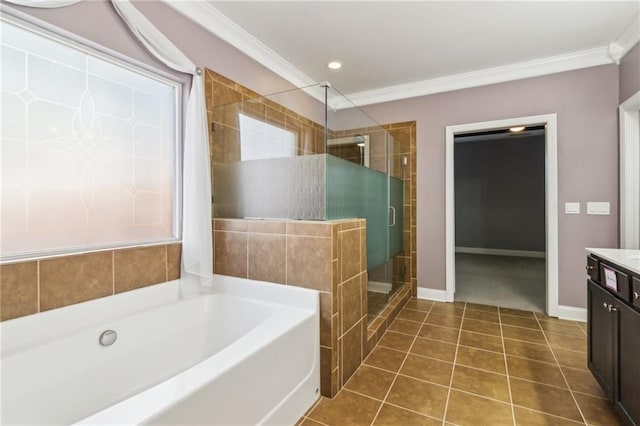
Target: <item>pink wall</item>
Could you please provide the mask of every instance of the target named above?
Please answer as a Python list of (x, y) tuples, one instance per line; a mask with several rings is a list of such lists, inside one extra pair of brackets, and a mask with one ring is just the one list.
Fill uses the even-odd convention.
[[(618, 247), (618, 155), (617, 134), (618, 70), (614, 64), (581, 70), (392, 102), (364, 107), (374, 119), (384, 123), (411, 120), (417, 120), (418, 180), (417, 208), (418, 228), (418, 286), (439, 289), (445, 289), (445, 126), (533, 115), (556, 113), (558, 117), (558, 166), (559, 206), (569, 201), (583, 202), (583, 215), (576, 216), (559, 215), (559, 304), (580, 307), (586, 307), (586, 293), (584, 273), (585, 247)], [(585, 201), (609, 201), (611, 205), (611, 216), (588, 216), (584, 214)]]
[(619, 103), (622, 103), (632, 95), (640, 90), (640, 42), (621, 59), (619, 70)]
[[(521, 116), (558, 113), (559, 201), (611, 201), (611, 216), (559, 216), (560, 282), (560, 304), (581, 307), (586, 306), (586, 292), (584, 288), (584, 246), (617, 247), (618, 205), (617, 117), (618, 93), (628, 93), (630, 84), (624, 76), (625, 87), (618, 87), (618, 67), (611, 65), (583, 70), (369, 106), (365, 109), (381, 123), (416, 120), (418, 136), (418, 284), (422, 287), (444, 289), (445, 282), (444, 241), (444, 126)], [(168, 37), (196, 63), (227, 76), (259, 93), (266, 94), (292, 88), (289, 83), (160, 2), (136, 1), (136, 6)], [(87, 1), (61, 9), (18, 8), (25, 12), (141, 61), (158, 66), (157, 62), (129, 35), (110, 4), (104, 1)], [(634, 71), (633, 64), (628, 70), (632, 80)]]

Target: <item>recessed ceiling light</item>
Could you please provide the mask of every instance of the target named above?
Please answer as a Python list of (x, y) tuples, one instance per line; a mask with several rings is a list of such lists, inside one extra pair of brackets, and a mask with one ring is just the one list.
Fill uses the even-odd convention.
[(515, 133), (523, 131), (525, 128), (525, 126), (515, 126), (517, 127), (512, 127), (509, 129), (510, 131)]
[(327, 67), (333, 70), (337, 70), (341, 68), (342, 67), (342, 63), (338, 61), (332, 61), (327, 64)]

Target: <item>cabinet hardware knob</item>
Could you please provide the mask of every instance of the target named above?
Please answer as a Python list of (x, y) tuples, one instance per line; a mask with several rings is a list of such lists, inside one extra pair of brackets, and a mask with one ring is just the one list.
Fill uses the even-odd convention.
[(640, 293), (636, 291), (634, 291), (633, 294), (634, 300), (636, 300), (640, 299)]
[(614, 312), (617, 311), (617, 308), (610, 304), (608, 307), (608, 311), (610, 312)]
[(587, 271), (590, 271), (595, 269), (595, 267), (591, 265), (587, 265), (586, 268)]
[(603, 308), (606, 309), (610, 308), (609, 307), (609, 306), (605, 301), (603, 304)]

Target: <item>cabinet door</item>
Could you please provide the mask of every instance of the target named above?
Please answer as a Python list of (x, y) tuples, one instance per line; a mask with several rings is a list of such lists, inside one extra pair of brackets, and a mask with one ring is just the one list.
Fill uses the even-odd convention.
[(632, 424), (640, 424), (640, 314), (631, 308), (619, 302), (617, 308), (619, 313), (618, 322), (618, 350), (617, 354), (618, 364), (617, 372), (619, 379), (616, 387), (615, 398), (615, 402), (632, 421)]
[(605, 394), (613, 401), (613, 389), (614, 359), (613, 355), (614, 341), (614, 323), (615, 315), (607, 307), (615, 302), (613, 296), (593, 282), (589, 280), (588, 285), (588, 367), (602, 386)]

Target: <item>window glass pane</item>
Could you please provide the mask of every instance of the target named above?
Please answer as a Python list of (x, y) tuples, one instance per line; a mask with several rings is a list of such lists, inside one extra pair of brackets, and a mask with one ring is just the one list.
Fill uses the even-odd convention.
[(296, 138), (294, 133), (281, 128), (253, 118), (244, 114), (239, 114), (241, 149), (241, 161), (276, 158), (291, 157), (296, 156)]
[(99, 56), (5, 21), (0, 21), (1, 129), (1, 191), (0, 208), (1, 250), (4, 257), (42, 251), (82, 249), (89, 247), (159, 241), (175, 238), (176, 120), (178, 112), (178, 85)]

